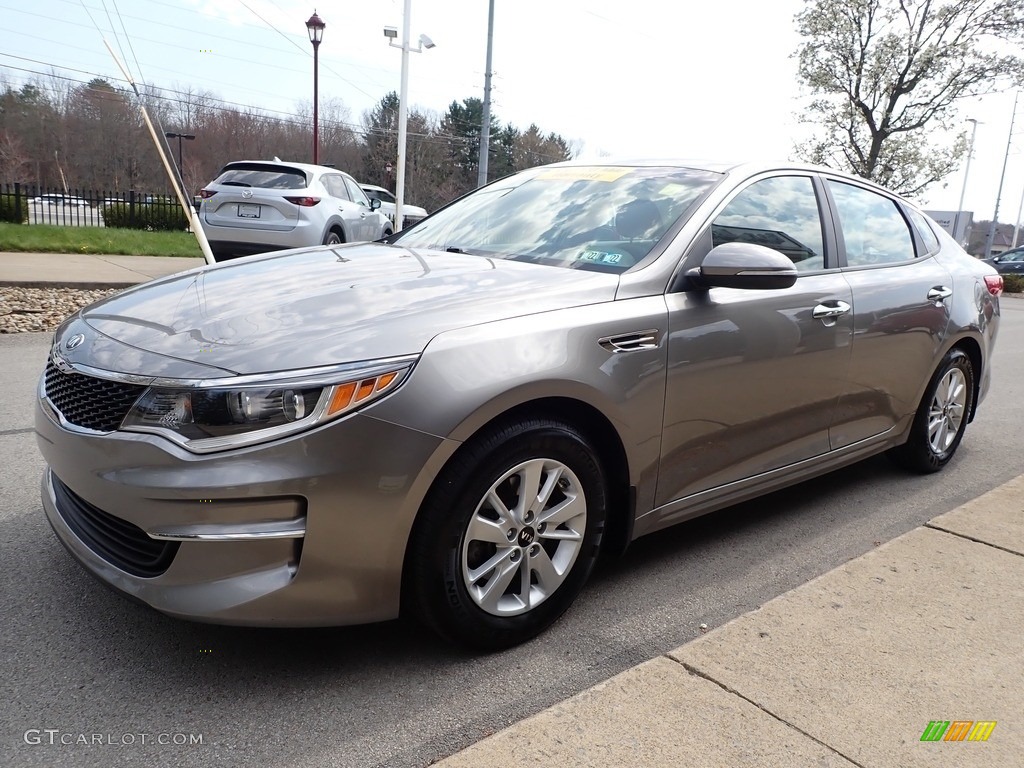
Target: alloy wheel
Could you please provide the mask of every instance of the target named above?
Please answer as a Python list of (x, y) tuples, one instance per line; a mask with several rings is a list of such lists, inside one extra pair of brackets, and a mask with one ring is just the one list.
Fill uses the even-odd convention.
[(467, 592), (478, 607), (492, 615), (506, 617), (530, 611), (553, 594), (566, 579), (582, 547), (587, 523), (587, 505), (581, 482), (567, 465), (553, 459), (534, 458), (509, 469), (487, 491), (470, 518), (462, 539), (461, 554), (461, 573)]
[(967, 381), (963, 371), (954, 367), (947, 371), (937, 384), (928, 417), (928, 440), (932, 451), (937, 455), (943, 455), (954, 442), (959, 432), (966, 412), (968, 396)]

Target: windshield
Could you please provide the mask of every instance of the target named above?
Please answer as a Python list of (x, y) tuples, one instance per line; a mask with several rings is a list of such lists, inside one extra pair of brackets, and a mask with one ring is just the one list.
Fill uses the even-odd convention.
[(707, 191), (722, 178), (720, 174), (683, 168), (602, 166), (566, 166), (533, 169), (497, 182), (459, 200), (390, 241), (404, 246), (444, 250), (603, 272), (623, 272), (645, 257), (674, 223)]

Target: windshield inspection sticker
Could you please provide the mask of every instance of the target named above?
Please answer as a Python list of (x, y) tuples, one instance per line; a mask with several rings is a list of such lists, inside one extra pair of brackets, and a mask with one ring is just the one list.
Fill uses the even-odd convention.
[(598, 167), (566, 167), (564, 168), (554, 168), (542, 171), (534, 178), (541, 179), (584, 180), (609, 182), (617, 180), (634, 170), (630, 168)]
[(590, 263), (599, 263), (613, 265), (620, 265), (626, 254), (591, 250), (585, 250), (578, 253), (575, 260)]

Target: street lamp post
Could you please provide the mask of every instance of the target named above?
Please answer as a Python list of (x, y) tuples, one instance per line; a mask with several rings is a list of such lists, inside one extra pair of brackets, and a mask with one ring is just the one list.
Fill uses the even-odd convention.
[(408, 79), (408, 53), (413, 52), (420, 53), (424, 48), (429, 49), (436, 46), (426, 34), (419, 35), (419, 44), (413, 49), (410, 44), (410, 22), (411, 0), (404, 0), (403, 23), (403, 35), (401, 44), (396, 44), (393, 39), (397, 37), (397, 30), (393, 27), (384, 27), (384, 34), (389, 40), (389, 46), (402, 49), (401, 74), (401, 84), (399, 98), (399, 111), (397, 172), (395, 196), (395, 231), (401, 230), (403, 225), (403, 212), (406, 162)]
[(313, 47), (314, 55), (313, 99), (313, 164), (319, 164), (318, 117), (318, 49), (322, 40), (325, 24), (314, 10), (313, 15), (306, 21), (306, 25), (310, 41)]
[(169, 139), (177, 138), (178, 142), (178, 151), (177, 155), (179, 176), (183, 174), (182, 159), (182, 140), (194, 140), (196, 137), (192, 134), (187, 134), (172, 132), (165, 132), (165, 137)]

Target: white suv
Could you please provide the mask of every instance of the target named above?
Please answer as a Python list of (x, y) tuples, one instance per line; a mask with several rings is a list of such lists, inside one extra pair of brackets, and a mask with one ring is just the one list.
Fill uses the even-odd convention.
[(220, 261), (234, 256), (296, 247), (376, 240), (392, 234), (394, 228), (389, 218), (379, 210), (380, 203), (370, 201), (350, 175), (331, 167), (276, 161), (239, 161), (228, 163), (216, 178), (201, 191), (200, 215), (205, 233), (215, 257)]

